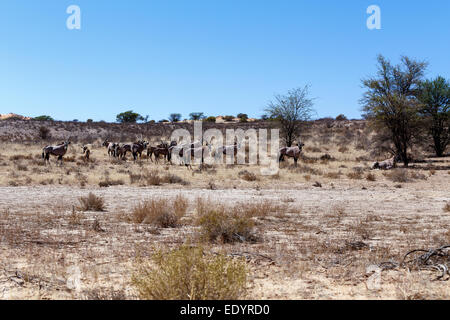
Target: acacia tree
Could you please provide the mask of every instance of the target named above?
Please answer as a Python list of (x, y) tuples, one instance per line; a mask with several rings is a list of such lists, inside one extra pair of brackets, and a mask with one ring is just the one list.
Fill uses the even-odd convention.
[(419, 100), (422, 104), (419, 110), (419, 112), (424, 118), (427, 130), (433, 141), (433, 148), (435, 151), (437, 157), (442, 157), (447, 147), (450, 143), (450, 83), (442, 77), (438, 77), (433, 80), (427, 80), (421, 83), (420, 88)]
[(192, 120), (196, 121), (205, 119), (204, 113), (202, 112), (194, 112), (189, 114), (191, 120)]
[(141, 115), (130, 110), (119, 114), (116, 117), (116, 121), (120, 123), (135, 123), (138, 121), (143, 121), (144, 119)]
[(169, 115), (169, 118), (170, 122), (174, 123), (177, 122), (181, 121), (182, 115), (178, 113), (173, 113)]
[(401, 63), (397, 65), (393, 65), (381, 55), (378, 56), (378, 76), (362, 80), (363, 85), (367, 90), (361, 100), (363, 107), (364, 117), (369, 120), (372, 125), (381, 131), (389, 131), (390, 139), (394, 146), (394, 153), (400, 156), (405, 166), (408, 166), (409, 161), (408, 156), (408, 151), (411, 147), (414, 139), (420, 133), (421, 125), (418, 111), (420, 104), (417, 98), (420, 91), (419, 88), (425, 70), (428, 65), (424, 62), (417, 61), (404, 56), (401, 57)]
[(281, 135), (287, 147), (291, 147), (294, 141), (299, 138), (303, 122), (310, 120), (314, 112), (313, 105), (313, 100), (309, 96), (309, 85), (307, 85), (302, 88), (297, 88), (290, 90), (285, 95), (275, 95), (274, 100), (270, 102), (265, 110), (268, 118), (274, 119), (279, 123), (281, 130)]

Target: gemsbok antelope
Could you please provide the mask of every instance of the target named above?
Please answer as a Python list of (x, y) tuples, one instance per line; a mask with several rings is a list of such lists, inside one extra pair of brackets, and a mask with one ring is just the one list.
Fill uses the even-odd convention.
[(65, 142), (58, 145), (51, 146), (47, 146), (43, 148), (42, 157), (44, 159), (44, 163), (50, 163), (49, 158), (50, 160), (50, 155), (56, 156), (58, 157), (57, 161), (60, 161), (61, 165), (63, 164), (63, 157), (66, 153), (68, 149), (70, 142), (68, 141)]
[(84, 161), (87, 161), (85, 162), (89, 161), (90, 157), (90, 153), (91, 153), (90, 149), (86, 146), (84, 146), (82, 147), (83, 151), (83, 157)]
[(397, 155), (396, 155), (391, 158), (380, 162), (375, 162), (372, 167), (372, 169), (388, 170), (392, 169), (396, 167), (396, 163), (401, 161), (401, 157)]
[(114, 156), (112, 157), (116, 157), (116, 149), (117, 143), (110, 142), (106, 140), (105, 140), (102, 145), (107, 148), (108, 153), (109, 157)]
[(284, 161), (284, 158), (285, 156), (293, 158), (294, 160), (295, 165), (297, 166), (297, 162), (300, 156), (304, 145), (303, 143), (300, 143), (296, 145), (298, 146), (292, 147), (285, 147), (280, 149), (279, 154), (279, 162)]

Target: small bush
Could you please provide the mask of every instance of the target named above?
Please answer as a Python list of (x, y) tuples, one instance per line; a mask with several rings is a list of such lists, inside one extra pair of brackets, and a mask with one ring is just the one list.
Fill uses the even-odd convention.
[(17, 166), (17, 170), (20, 171), (28, 171), (28, 167), (26, 165), (22, 164), (18, 164)]
[(174, 200), (156, 199), (149, 200), (137, 205), (133, 210), (131, 214), (131, 220), (135, 223), (153, 224), (163, 228), (174, 228), (178, 226), (181, 218), (186, 214), (188, 202), (183, 196), (179, 195)]
[(123, 185), (125, 184), (123, 180), (113, 180), (107, 179), (99, 182), (99, 187), (107, 187), (112, 186)]
[(213, 204), (201, 199), (197, 199), (197, 223), (200, 227), (200, 236), (202, 240), (214, 242), (218, 241), (223, 243), (244, 242), (255, 242), (259, 239), (254, 232), (255, 222), (254, 218), (264, 216), (271, 212), (277, 211), (278, 207), (273, 207), (267, 202), (259, 204), (238, 204), (233, 207), (228, 207), (218, 204)]
[(340, 172), (330, 172), (325, 175), (326, 178), (335, 179), (339, 179), (342, 173)]
[(367, 173), (366, 180), (368, 181), (372, 181), (372, 182), (376, 181), (376, 176), (374, 174), (370, 173), (368, 175)]
[(50, 133), (50, 129), (44, 126), (41, 126), (38, 131), (38, 135), (42, 140), (46, 140), (50, 138), (51, 137)]
[(190, 183), (184, 180), (180, 177), (173, 174), (165, 174), (161, 179), (161, 180), (163, 183), (176, 184), (187, 185)]
[(450, 202), (446, 203), (446, 204), (443, 209), (445, 213), (446, 212), (450, 212)]
[(158, 171), (154, 170), (150, 171), (148, 171), (144, 172), (144, 174), (142, 178), (144, 179), (146, 185), (149, 186), (158, 186), (162, 184), (161, 178), (159, 175)]
[(396, 182), (405, 183), (409, 181), (410, 181), (407, 171), (404, 169), (394, 169), (391, 173), (387, 174), (387, 176), (391, 181)]
[(362, 174), (360, 172), (354, 171), (353, 172), (349, 172), (347, 175), (348, 178), (357, 180), (362, 179)]
[(151, 261), (139, 261), (136, 270), (132, 276), (132, 284), (136, 288), (141, 299), (154, 300), (235, 300), (240, 298), (245, 292), (247, 277), (246, 267), (244, 262), (232, 259), (222, 255), (205, 255), (201, 248), (183, 246), (168, 252), (157, 251), (153, 256)]
[(103, 198), (97, 196), (92, 193), (88, 193), (90, 194), (86, 197), (80, 197), (79, 199), (80, 205), (81, 203), (80, 210), (85, 211), (104, 211), (105, 207)]
[(239, 178), (240, 178), (246, 181), (252, 182), (257, 180), (257, 178), (255, 174), (246, 170), (243, 170), (238, 173)]

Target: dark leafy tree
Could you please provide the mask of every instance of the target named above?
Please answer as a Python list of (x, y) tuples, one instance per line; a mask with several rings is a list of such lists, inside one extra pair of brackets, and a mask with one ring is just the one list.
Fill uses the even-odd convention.
[(404, 56), (401, 59), (401, 63), (397, 65), (393, 65), (380, 54), (378, 57), (378, 71), (377, 76), (362, 80), (363, 85), (367, 90), (361, 100), (363, 107), (363, 116), (370, 121), (372, 126), (384, 132), (389, 132), (391, 141), (393, 145), (393, 153), (400, 156), (405, 166), (409, 164), (408, 151), (412, 146), (414, 139), (418, 137), (422, 127), (420, 119), (418, 115), (418, 109), (420, 104), (417, 98), (420, 91), (419, 89), (427, 64), (424, 62), (417, 61)]
[(116, 121), (120, 123), (135, 123), (138, 121), (143, 121), (144, 119), (141, 115), (130, 110), (119, 114), (116, 117)]
[(41, 121), (54, 121), (54, 119), (50, 116), (46, 115), (42, 115), (42, 116), (35, 117), (34, 120)]
[(181, 114), (177, 113), (173, 113), (169, 115), (169, 121), (173, 123), (179, 122), (181, 120), (182, 116)]
[(205, 119), (204, 120), (204, 121), (209, 122), (215, 123), (216, 121), (216, 117), (212, 116), (209, 117)]
[(437, 156), (441, 158), (444, 154), (446, 149), (450, 142), (450, 83), (442, 77), (438, 77), (433, 80), (427, 80), (421, 83), (420, 88), (419, 100), (422, 104), (418, 112), (423, 116), (426, 127), (429, 134), (433, 140), (433, 144), (432, 146)]
[(190, 113), (189, 118), (190, 116), (190, 120), (192, 120), (197, 121), (205, 119), (205, 117), (203, 112), (192, 112), (194, 113)]
[(239, 113), (237, 116), (237, 118), (239, 118), (241, 122), (247, 122), (248, 120), (248, 115), (243, 113)]

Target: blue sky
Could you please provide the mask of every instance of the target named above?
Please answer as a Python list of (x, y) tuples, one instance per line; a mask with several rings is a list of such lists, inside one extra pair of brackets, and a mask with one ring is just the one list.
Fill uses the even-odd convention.
[[(396, 62), (401, 54), (430, 62), (427, 77), (443, 76), (450, 79), (450, 0), (370, 0), (323, 1), (301, 0), (157, 0), (116, 0), (112, 1), (98, 0), (1, 0), (0, 7), (0, 113), (13, 112), (29, 116), (50, 115), (59, 120), (87, 119), (115, 121), (115, 114), (131, 109), (156, 120), (167, 118), (170, 113), (180, 113), (187, 119), (189, 113), (199, 111), (209, 115), (247, 113), (251, 116), (260, 116), (268, 102), (276, 93), (283, 93), (292, 88), (310, 84), (318, 117), (333, 116), (343, 113), (352, 118), (360, 118), (361, 79), (376, 72), (376, 56), (380, 53)], [(368, 30), (366, 26), (366, 8), (373, 3), (381, 7), (382, 30)], [(81, 30), (66, 29), (67, 7), (73, 3), (81, 8)]]

